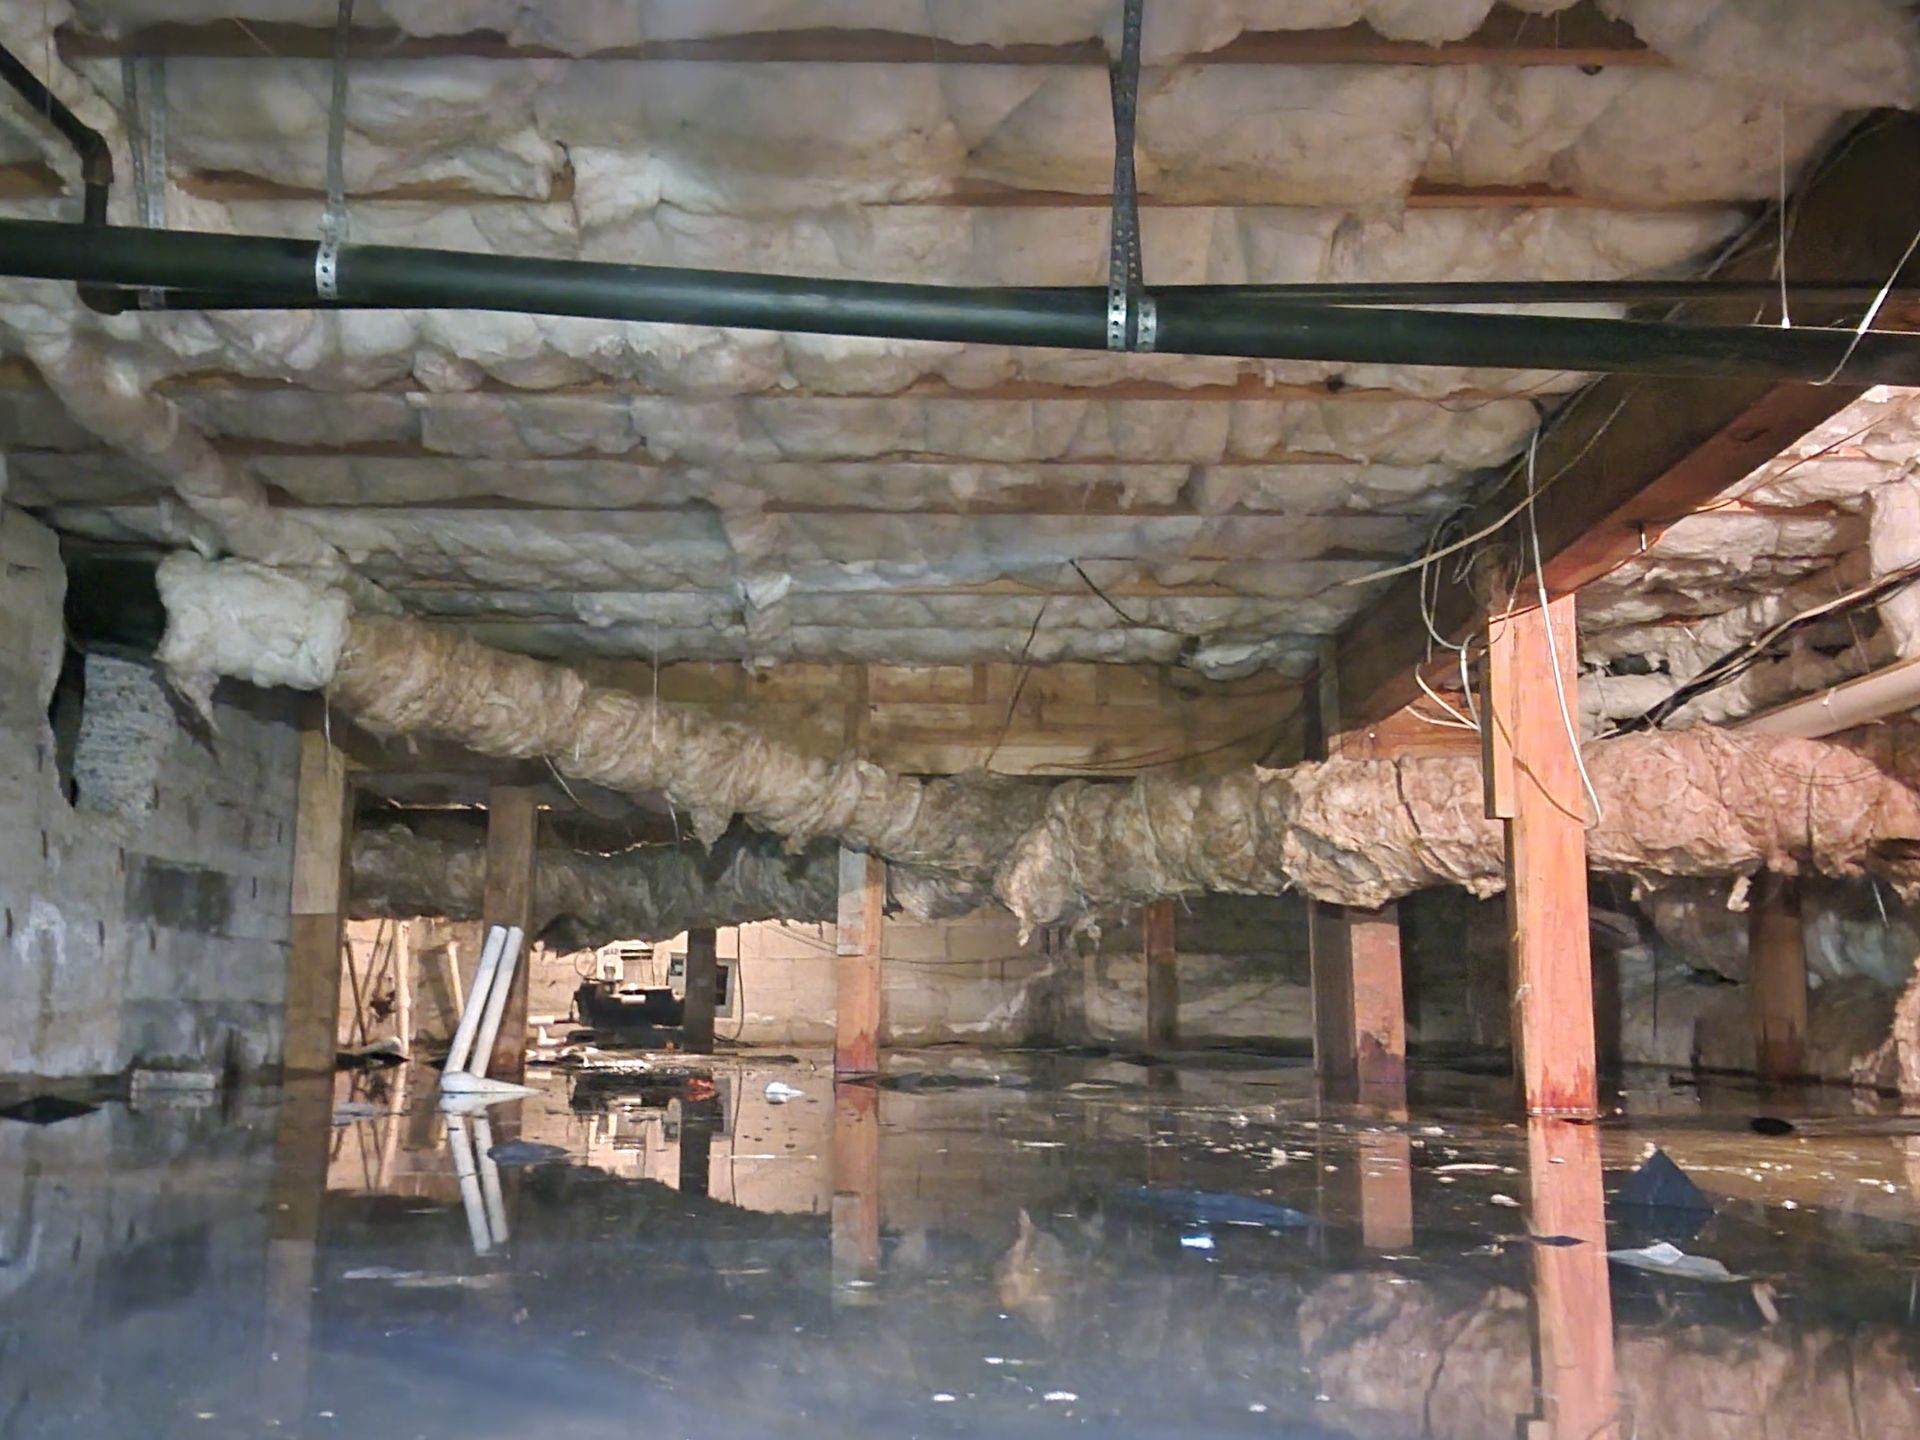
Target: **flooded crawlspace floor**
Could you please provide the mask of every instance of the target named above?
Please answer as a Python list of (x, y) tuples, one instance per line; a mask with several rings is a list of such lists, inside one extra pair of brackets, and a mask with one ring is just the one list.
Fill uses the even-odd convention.
[[(1171, 1063), (947, 1050), (889, 1056), (885, 1085), (835, 1089), (820, 1057), (743, 1054), (692, 1067), (667, 1056), (617, 1072), (535, 1071), (536, 1096), (451, 1122), (435, 1106), (434, 1071), (409, 1067), (212, 1101), (165, 1096), (42, 1125), (0, 1121), (0, 1437), (297, 1435), (406, 1437), (1231, 1435), (1510, 1437), (1541, 1416), (1562, 1436), (1719, 1437), (1920, 1436), (1920, 1121), (1842, 1094), (1676, 1086), (1656, 1075), (1600, 1127), (1516, 1122), (1507, 1081), (1422, 1070), (1405, 1113), (1324, 1103), (1305, 1065), (1214, 1053)], [(1615, 1192), (1656, 1144), (1705, 1192), (1711, 1211), (1626, 1207)], [(1666, 1243), (1707, 1273), (1679, 1275), (1609, 1263), (1606, 1253)], [(1787, 1134), (1756, 1133), (1756, 1116), (1789, 1121)]]

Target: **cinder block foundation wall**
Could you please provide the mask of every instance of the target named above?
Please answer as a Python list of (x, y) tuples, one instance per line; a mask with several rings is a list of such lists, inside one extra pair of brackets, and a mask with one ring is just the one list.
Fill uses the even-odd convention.
[(285, 699), (243, 689), (215, 704), (213, 730), (182, 726), (171, 698), (148, 666), (97, 654), (64, 664), (64, 573), (54, 535), (24, 513), (0, 506), (0, 924), (0, 1076), (108, 1075), (132, 1065), (255, 1070), (278, 1064), (287, 943), (297, 739)]

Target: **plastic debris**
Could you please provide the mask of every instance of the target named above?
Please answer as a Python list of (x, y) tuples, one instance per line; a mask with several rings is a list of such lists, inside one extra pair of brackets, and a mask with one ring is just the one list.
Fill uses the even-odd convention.
[(1659, 1274), (1711, 1283), (1732, 1283), (1743, 1278), (1732, 1273), (1719, 1261), (1708, 1257), (1689, 1254), (1662, 1240), (1646, 1247), (1608, 1251), (1609, 1260), (1622, 1265)]
[(1630, 1240), (1679, 1242), (1691, 1239), (1714, 1214), (1711, 1201), (1663, 1150), (1655, 1149), (1637, 1170), (1623, 1182), (1613, 1200), (1613, 1214)]
[(36, 1125), (48, 1125), (94, 1113), (98, 1110), (98, 1106), (55, 1095), (37, 1095), (0, 1109), (0, 1118)]
[(1183, 1234), (1180, 1238), (1180, 1243), (1183, 1248), (1201, 1251), (1212, 1251), (1216, 1248), (1214, 1239), (1210, 1234), (1202, 1233)]
[(1194, 1222), (1286, 1228), (1306, 1228), (1314, 1223), (1310, 1216), (1282, 1205), (1236, 1194), (1174, 1188), (1137, 1187), (1121, 1192), (1120, 1198)]
[(1756, 1116), (1750, 1120), (1750, 1127), (1753, 1132), (1765, 1136), (1783, 1136), (1795, 1133), (1797, 1129), (1794, 1123), (1783, 1118), (1770, 1116)]
[(769, 1083), (764, 1090), (765, 1097), (771, 1104), (784, 1104), (794, 1099), (803, 1097), (805, 1092), (781, 1081), (776, 1080)]

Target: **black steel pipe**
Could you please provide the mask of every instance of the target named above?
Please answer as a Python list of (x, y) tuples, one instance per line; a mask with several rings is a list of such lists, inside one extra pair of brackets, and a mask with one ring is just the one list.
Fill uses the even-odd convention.
[[(115, 171), (110, 147), (104, 137), (85, 123), (5, 47), (0, 47), (0, 79), (15, 91), (31, 111), (38, 114), (73, 147), (80, 162), (83, 197), (83, 221), (87, 226), (105, 227), (108, 217), (108, 204)], [(128, 297), (110, 288), (82, 284), (78, 291), (83, 304), (102, 314), (118, 314), (128, 308)]]
[[(465, 309), (892, 338), (1106, 350), (1106, 290), (936, 286), (759, 275), (379, 246), (347, 246), (339, 253), (338, 290), (342, 307)], [(1920, 384), (1920, 336), (1763, 326), (1726, 326), (1300, 304), (1247, 304), (1232, 292), (1195, 294), (1156, 290), (1159, 351), (1178, 354), (1370, 363), (1912, 385)], [(313, 294), (314, 240), (107, 228), (13, 220), (0, 222), (0, 274), (129, 287), (261, 297), (270, 305)]]

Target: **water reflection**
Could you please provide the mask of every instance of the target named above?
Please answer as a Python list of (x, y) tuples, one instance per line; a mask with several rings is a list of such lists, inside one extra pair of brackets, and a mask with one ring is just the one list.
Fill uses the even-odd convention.
[[(478, 1116), (443, 1116), (430, 1085), (364, 1076), (232, 1112), (101, 1113), (50, 1127), (0, 1126), (0, 1436), (117, 1434), (457, 1436), (1051, 1434), (1076, 1424), (1115, 1434), (1602, 1437), (1920, 1434), (1913, 1278), (1920, 1268), (1905, 1135), (1883, 1117), (1828, 1114), (1781, 1138), (1753, 1135), (1741, 1096), (1663, 1101), (1674, 1112), (1619, 1129), (1508, 1120), (1504, 1087), (1435, 1082), (1402, 1108), (1325, 1105), (1302, 1069), (1246, 1060), (1181, 1068), (1172, 1087), (1129, 1064), (946, 1054), (896, 1058), (886, 1087), (841, 1086), (801, 1061), (546, 1077), (537, 1097)], [(1685, 1245), (1742, 1278), (1709, 1285), (1607, 1266), (1608, 1194), (1656, 1141), (1710, 1193), (1718, 1211)]]

